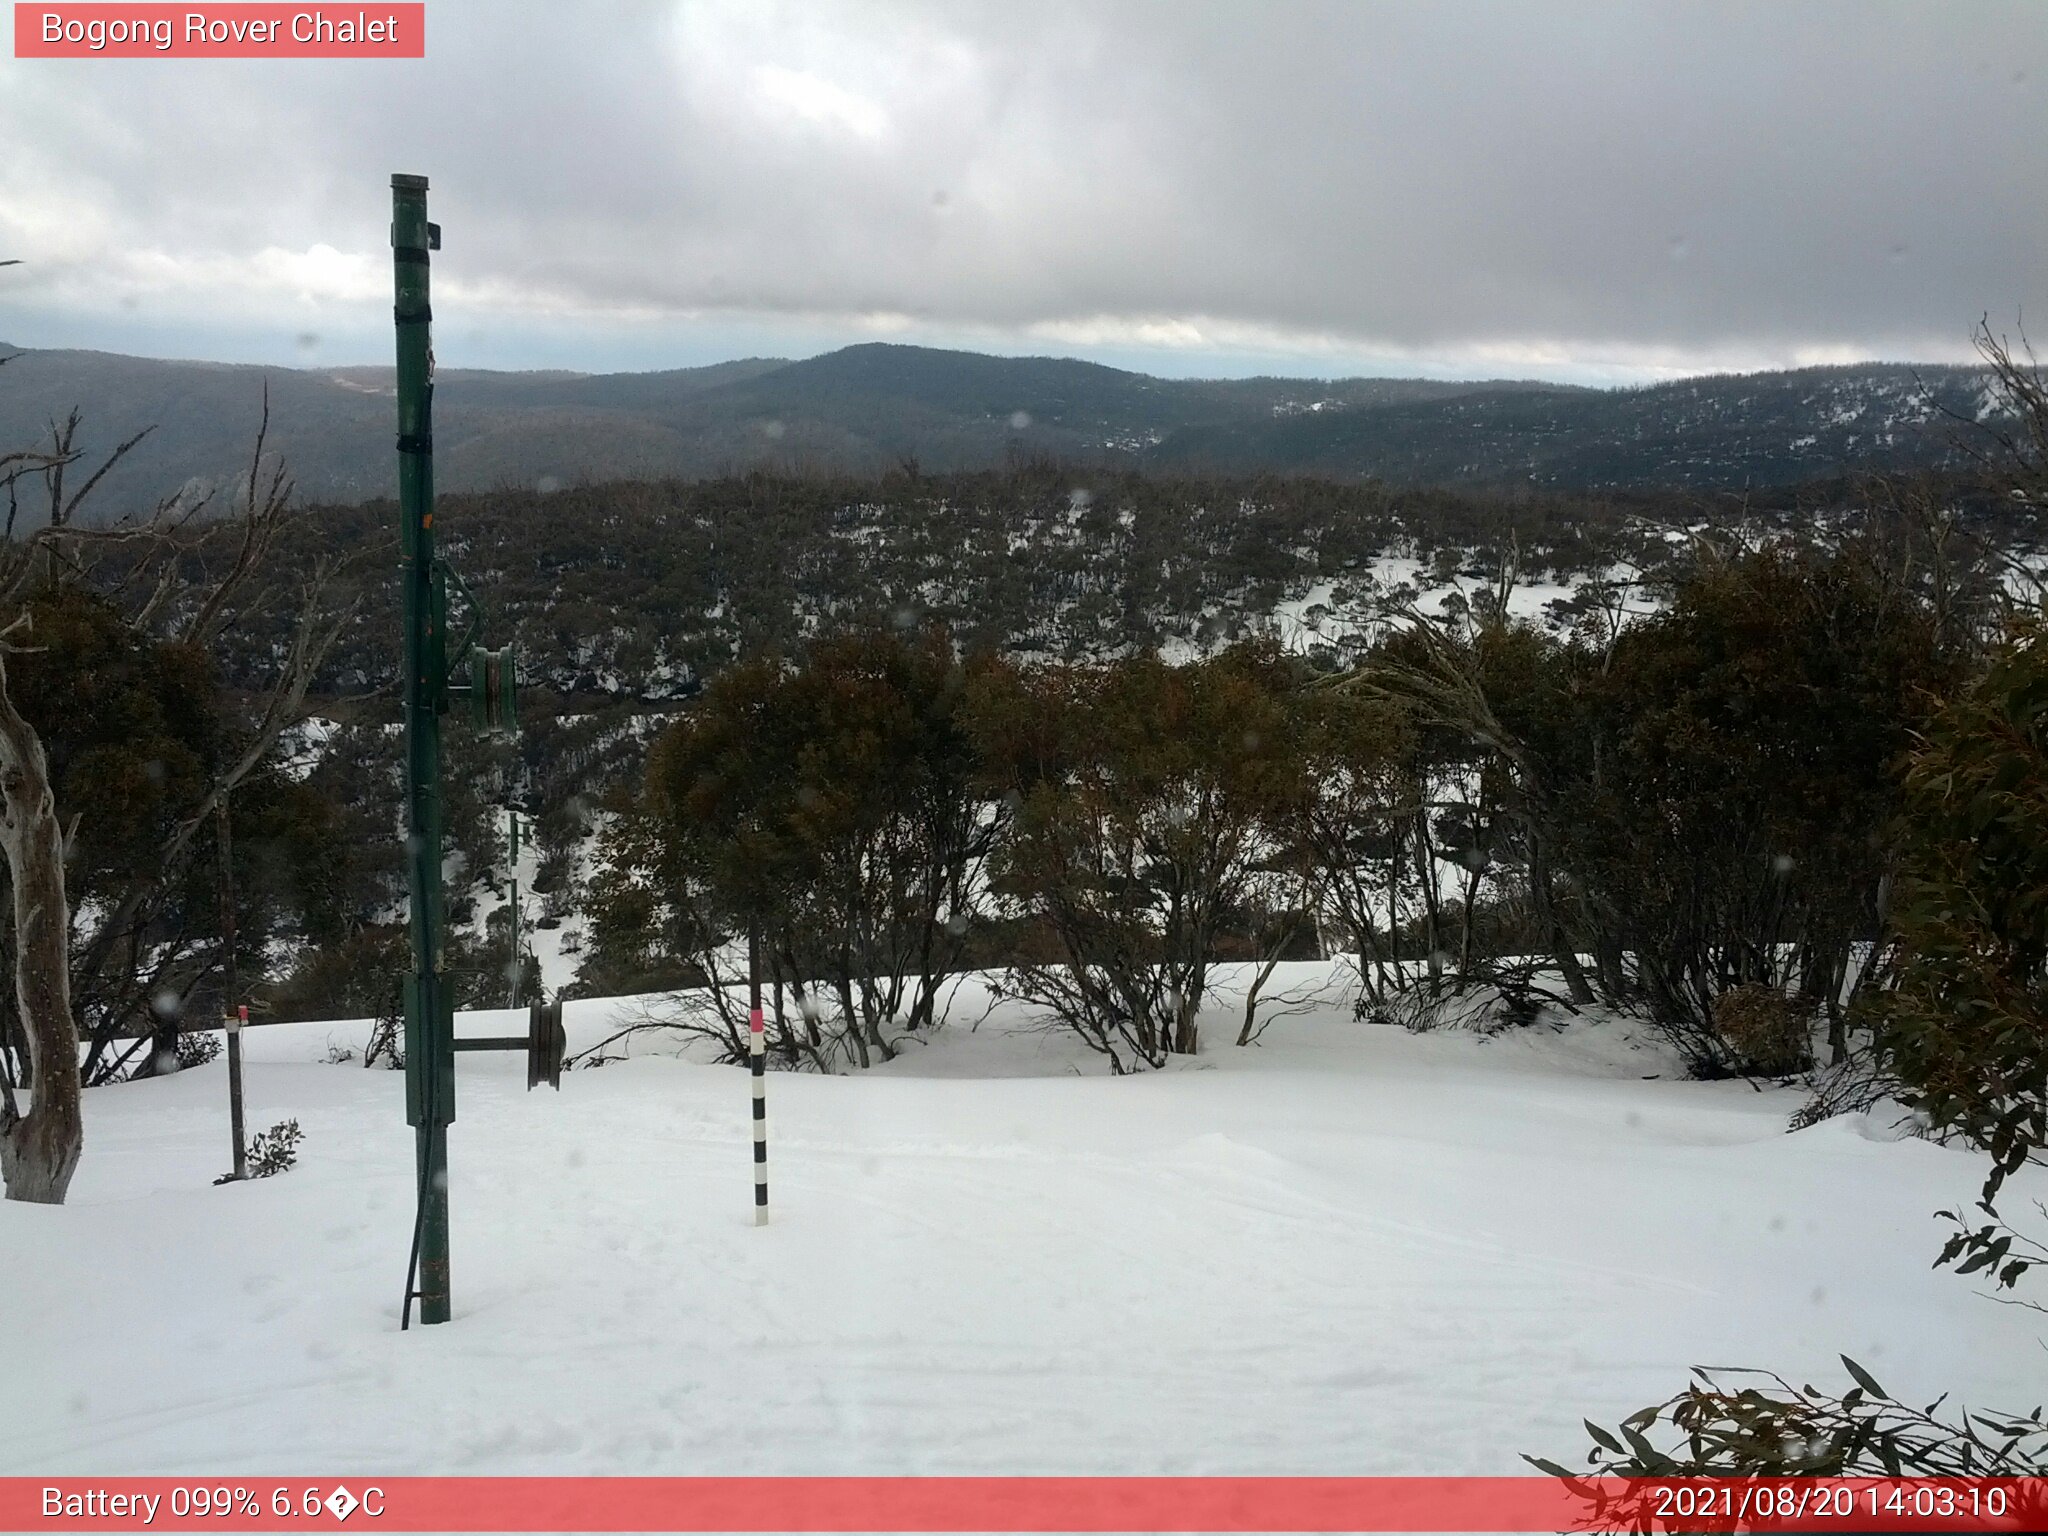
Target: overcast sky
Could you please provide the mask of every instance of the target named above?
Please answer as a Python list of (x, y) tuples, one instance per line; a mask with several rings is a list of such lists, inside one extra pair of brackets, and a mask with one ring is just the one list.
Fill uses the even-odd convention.
[(759, 354), (798, 356), (875, 338), (1091, 358), (1162, 374), (1507, 374), (1597, 382), (1863, 358), (1962, 359), (1980, 313), (2008, 327), (2048, 312), (2048, 3), (1947, 0), (1927, 4), (1369, 3), (1365, 0), (931, 3), (429, 3), (425, 61), (0, 60), (0, 260), (0, 341), (307, 366), (390, 358), (389, 172), (426, 173), (445, 242), (434, 273), (437, 353), (443, 366), (660, 368)]

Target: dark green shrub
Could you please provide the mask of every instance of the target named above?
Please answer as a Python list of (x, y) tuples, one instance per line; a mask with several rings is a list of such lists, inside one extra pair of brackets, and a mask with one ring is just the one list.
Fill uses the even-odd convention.
[(248, 1151), (249, 1176), (253, 1178), (267, 1178), (286, 1171), (295, 1165), (297, 1148), (302, 1138), (301, 1128), (295, 1118), (277, 1123), (268, 1130), (257, 1134), (251, 1141)]

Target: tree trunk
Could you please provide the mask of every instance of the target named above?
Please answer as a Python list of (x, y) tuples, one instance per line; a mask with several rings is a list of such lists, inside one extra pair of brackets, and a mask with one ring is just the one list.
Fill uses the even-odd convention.
[(1548, 868), (1540, 839), (1531, 837), (1529, 879), (1532, 900), (1539, 923), (1549, 943), (1574, 1005), (1583, 1007), (1594, 1003), (1595, 996), (1578, 958), (1574, 943), (1558, 916)]
[[(1259, 966), (1247, 991), (1243, 1021), (1236, 1043), (1239, 1047), (1247, 1046), (1254, 1037), (1257, 1007), (1264, 988), (1274, 973), (1284, 951), (1284, 944), (1276, 944), (1270, 956), (1262, 962), (1253, 962)], [(1291, 938), (1293, 930), (1289, 928), (1287, 937)]]
[(1427, 809), (1417, 810), (1414, 830), (1418, 879), (1425, 905), (1425, 938), (1430, 994), (1434, 997), (1441, 989), (1444, 955), (1441, 945), (1439, 895), (1434, 853), (1427, 822)]
[(35, 730), (18, 714), (7, 691), (4, 661), (0, 661), (0, 843), (12, 880), (15, 935), (15, 987), (19, 1024), (26, 1044), (32, 1099), (27, 1115), (7, 1114), (0, 1128), (0, 1174), (8, 1200), (54, 1204), (63, 1203), (82, 1150), (83, 1134), (77, 1028), (70, 1008), (68, 939), (69, 915), (64, 876), (64, 843), (42, 744)]
[(1193, 1055), (1198, 1053), (1198, 1034), (1195, 1017), (1204, 989), (1199, 981), (1178, 992), (1173, 999), (1174, 1013), (1167, 1048), (1171, 1054)]
[(850, 1043), (857, 1065), (865, 1071), (871, 1064), (867, 1040), (863, 1032), (862, 1021), (854, 998), (851, 978), (842, 959), (838, 974), (834, 979), (844, 1023), (844, 1037)]
[(1460, 924), (1459, 953), (1457, 989), (1462, 992), (1471, 977), (1474, 943), (1474, 911), (1481, 873), (1477, 869), (1469, 871), (1463, 890), (1463, 907)]
[(783, 958), (779, 948), (771, 947), (768, 957), (771, 975), (775, 1036), (778, 1046), (788, 1064), (793, 1067), (799, 1062), (800, 1048), (796, 1035), (787, 1018), (785, 1005), (786, 983)]

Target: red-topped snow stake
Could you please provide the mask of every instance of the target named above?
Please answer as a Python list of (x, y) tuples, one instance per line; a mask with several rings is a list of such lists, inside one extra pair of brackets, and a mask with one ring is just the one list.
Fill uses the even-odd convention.
[(766, 1225), (768, 1220), (767, 1151), (765, 1109), (765, 1034), (763, 1010), (757, 1003), (750, 1011), (749, 1043), (752, 1091), (752, 1113), (755, 1225)]
[(768, 1224), (767, 1157), (765, 1107), (765, 1026), (763, 1009), (761, 947), (759, 927), (750, 928), (748, 945), (749, 1002), (749, 1053), (751, 1070), (755, 1221), (756, 1226)]

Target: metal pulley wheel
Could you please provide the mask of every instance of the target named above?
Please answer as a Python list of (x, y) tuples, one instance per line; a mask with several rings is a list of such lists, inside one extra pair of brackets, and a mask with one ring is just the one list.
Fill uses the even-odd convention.
[(558, 1090), (561, 1071), (566, 1050), (566, 1034), (562, 1021), (562, 1003), (558, 1001), (533, 1003), (529, 1008), (528, 1055), (528, 1088), (533, 1088), (543, 1083)]

